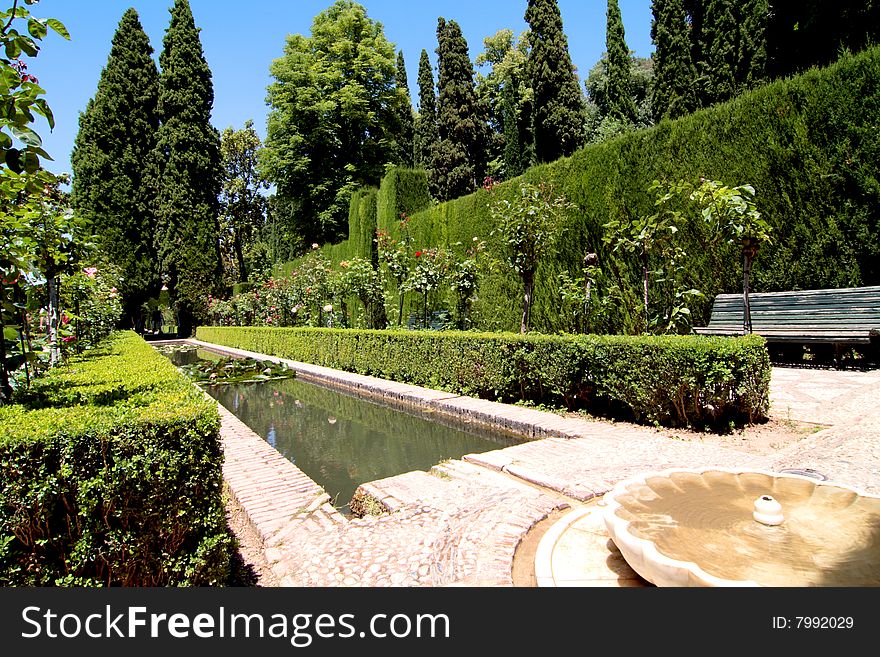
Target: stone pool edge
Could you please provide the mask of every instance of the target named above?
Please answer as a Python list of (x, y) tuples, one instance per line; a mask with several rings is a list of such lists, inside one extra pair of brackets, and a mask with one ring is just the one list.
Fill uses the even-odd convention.
[(304, 379), (347, 390), (391, 405), (404, 406), (439, 414), (465, 425), (476, 423), (486, 428), (517, 436), (529, 440), (549, 438), (580, 438), (596, 423), (574, 418), (565, 418), (550, 412), (520, 407), (388, 380), (344, 371), (193, 339), (188, 339), (181, 342), (237, 356), (254, 358), (284, 364), (293, 369)]

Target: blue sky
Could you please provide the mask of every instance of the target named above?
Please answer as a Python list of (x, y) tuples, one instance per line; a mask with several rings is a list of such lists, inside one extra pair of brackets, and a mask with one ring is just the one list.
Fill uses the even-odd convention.
[[(215, 99), (212, 121), (220, 131), (229, 126), (239, 128), (250, 118), (263, 138), (268, 109), (265, 100), (270, 61), (282, 55), (286, 36), (295, 33), (309, 35), (313, 17), (331, 5), (333, 0), (189, 0), (197, 26), (201, 29), (202, 46), (213, 73)], [(112, 38), (125, 9), (134, 7), (158, 57), (173, 0), (44, 0), (30, 8), (33, 14), (42, 18), (52, 17), (61, 20), (72, 34), (69, 42), (51, 33), (44, 42), (39, 56), (30, 62), (30, 72), (38, 77), (57, 121), (52, 133), (44, 124), (37, 129), (44, 138), (44, 147), (55, 160), (45, 164), (54, 173), (70, 172), (69, 157), (78, 128), (79, 115), (95, 92), (102, 69), (106, 64)], [(420, 50), (426, 49), (436, 67), (436, 26), (439, 15), (460, 23), (473, 60), (483, 49), (483, 39), (503, 28), (524, 31), (525, 0), (362, 0), (369, 16), (383, 24), (386, 37), (404, 53), (413, 101), (417, 102), (416, 78)], [(572, 57), (582, 81), (605, 50), (606, 0), (558, 0)], [(643, 58), (654, 52), (650, 39), (650, 0), (619, 0), (629, 48)]]

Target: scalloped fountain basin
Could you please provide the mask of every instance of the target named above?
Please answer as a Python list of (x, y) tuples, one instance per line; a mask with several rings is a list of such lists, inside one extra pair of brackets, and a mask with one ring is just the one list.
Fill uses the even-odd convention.
[[(632, 568), (642, 577), (659, 586), (880, 586), (880, 498), (837, 483), (802, 476), (749, 470), (708, 469), (704, 470), (671, 470), (625, 480), (604, 496), (607, 532)], [(756, 502), (769, 496), (780, 504), (784, 519), (777, 525), (769, 525), (755, 520)]]

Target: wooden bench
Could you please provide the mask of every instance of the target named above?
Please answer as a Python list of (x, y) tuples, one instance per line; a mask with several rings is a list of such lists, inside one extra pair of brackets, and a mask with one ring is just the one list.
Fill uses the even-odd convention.
[[(753, 332), (764, 337), (774, 356), (792, 355), (808, 346), (812, 352), (839, 362), (844, 351), (853, 348), (869, 352), (875, 351), (880, 337), (880, 286), (855, 288), (827, 289), (772, 293), (754, 293), (749, 296)], [(719, 294), (714, 301), (709, 326), (693, 328), (696, 334), (731, 336), (743, 334), (743, 300), (740, 294)]]

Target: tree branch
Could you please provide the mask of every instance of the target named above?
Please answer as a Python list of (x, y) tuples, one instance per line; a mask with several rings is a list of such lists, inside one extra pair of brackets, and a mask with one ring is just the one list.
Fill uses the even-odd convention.
[(5, 26), (0, 31), (0, 35), (5, 36), (8, 30), (16, 17), (15, 15), (17, 7), (18, 0), (13, 0), (13, 5), (11, 9), (11, 14), (9, 20)]

